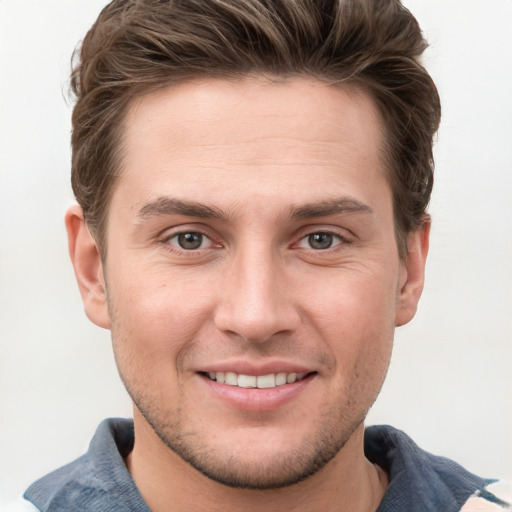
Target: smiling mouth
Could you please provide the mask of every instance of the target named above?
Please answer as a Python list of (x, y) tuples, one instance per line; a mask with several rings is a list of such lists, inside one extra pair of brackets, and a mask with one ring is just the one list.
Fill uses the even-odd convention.
[(303, 373), (280, 373), (257, 376), (252, 375), (238, 374), (231, 372), (209, 372), (203, 374), (213, 381), (224, 384), (244, 388), (253, 388), (264, 389), (273, 388), (300, 381), (316, 373), (317, 372)]

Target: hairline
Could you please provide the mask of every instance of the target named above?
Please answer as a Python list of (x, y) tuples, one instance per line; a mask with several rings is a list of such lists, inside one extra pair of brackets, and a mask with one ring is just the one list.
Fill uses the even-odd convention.
[[(329, 75), (305, 71), (293, 73), (268, 73), (255, 71), (243, 72), (232, 71), (229, 75), (225, 72), (185, 76), (174, 78), (154, 84), (144, 84), (131, 94), (125, 97), (119, 112), (119, 119), (115, 126), (112, 138), (113, 146), (112, 170), (106, 170), (113, 178), (109, 185), (108, 192), (105, 196), (105, 204), (98, 222), (93, 226), (86, 222), (98, 248), (102, 261), (106, 260), (108, 249), (107, 237), (109, 213), (113, 195), (124, 172), (123, 170), (126, 152), (125, 135), (130, 112), (146, 97), (158, 91), (186, 84), (201, 83), (207, 81), (241, 82), (248, 79), (265, 81), (269, 83), (285, 83), (299, 79), (304, 79), (323, 83), (327, 85), (341, 89), (349, 95), (365, 96), (371, 100), (378, 115), (380, 139), (379, 155), (382, 163), (382, 171), (392, 194), (392, 208), (395, 238), (400, 258), (404, 260), (407, 255), (407, 235), (417, 229), (414, 227), (406, 232), (399, 225), (395, 202), (393, 180), (393, 168), (396, 164), (393, 160), (391, 141), (392, 134), (384, 118), (382, 109), (369, 85), (358, 77), (349, 77), (342, 79), (329, 79)], [(424, 213), (424, 220), (429, 218), (428, 214)]]

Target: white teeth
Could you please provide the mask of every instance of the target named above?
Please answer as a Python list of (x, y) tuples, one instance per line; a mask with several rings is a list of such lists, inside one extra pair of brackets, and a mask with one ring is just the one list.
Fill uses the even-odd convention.
[(268, 374), (270, 375), (258, 376), (257, 379), (257, 387), (261, 389), (266, 388), (271, 388), (276, 387), (275, 376), (274, 374)]
[(253, 388), (257, 387), (257, 377), (253, 376), (243, 375), (238, 375), (238, 386), (240, 387), (249, 388)]
[(306, 376), (306, 373), (286, 373), (282, 372), (275, 374), (271, 374), (260, 376), (254, 376), (242, 374), (237, 374), (233, 372), (208, 372), (209, 379), (232, 386), (236, 386), (244, 388), (255, 388), (264, 389), (293, 383), (302, 379)]
[(278, 373), (276, 376), (275, 381), (275, 385), (277, 386), (282, 385), (287, 383), (287, 374), (285, 373)]
[(238, 385), (238, 375), (232, 372), (227, 372), (225, 375), (225, 384), (236, 386)]

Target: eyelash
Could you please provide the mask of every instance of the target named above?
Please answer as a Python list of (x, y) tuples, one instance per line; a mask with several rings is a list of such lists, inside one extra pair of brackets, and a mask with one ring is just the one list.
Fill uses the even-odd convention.
[[(217, 244), (204, 231), (191, 229), (189, 230), (184, 230), (168, 234), (160, 239), (159, 243), (163, 244), (167, 250), (173, 252), (181, 254), (197, 254), (202, 251), (208, 250), (214, 248), (221, 248), (222, 244)], [(344, 245), (350, 243), (347, 238), (334, 230), (324, 229), (317, 229), (308, 232), (299, 238), (298, 242), (295, 242), (291, 247), (298, 246), (303, 242), (307, 243), (308, 238), (317, 235), (328, 235), (334, 239), (331, 245), (325, 248), (301, 247), (304, 251), (317, 254), (335, 251), (340, 245)], [(185, 235), (198, 235), (202, 238), (201, 245), (205, 244), (205, 239), (215, 246), (212, 247), (201, 247), (188, 249), (179, 246), (179, 242), (171, 243), (172, 240)]]
[[(179, 246), (177, 242), (175, 246), (175, 244), (171, 243), (172, 240), (185, 235), (198, 235), (202, 237), (201, 244), (202, 246), (205, 241), (205, 239), (210, 241), (210, 243), (215, 244), (211, 238), (205, 233), (199, 230), (185, 230), (166, 235), (160, 241), (167, 249), (173, 252), (186, 253), (191, 253), (193, 254), (206, 249), (207, 248), (199, 247), (196, 249), (187, 249)], [(221, 247), (220, 244), (216, 244), (218, 248)]]
[(340, 234), (340, 233), (332, 230), (326, 229), (317, 229), (309, 232), (300, 238), (298, 244), (302, 242), (315, 235), (327, 235), (333, 238), (339, 240), (337, 244), (334, 240), (332, 245), (328, 247), (322, 249), (309, 247), (304, 247), (304, 249), (310, 252), (319, 253), (335, 250), (338, 246), (343, 245), (349, 243), (348, 239)]

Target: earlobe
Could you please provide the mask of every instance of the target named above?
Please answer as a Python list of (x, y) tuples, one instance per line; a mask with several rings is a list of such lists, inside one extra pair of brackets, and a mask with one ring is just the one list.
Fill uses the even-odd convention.
[(397, 311), (395, 321), (395, 326), (400, 326), (409, 322), (414, 316), (416, 312), (418, 303), (423, 290), (426, 260), (429, 246), (430, 226), (431, 226), (430, 217), (426, 217), (424, 221), (418, 229), (408, 235), (408, 253), (404, 262), (403, 261), (402, 277), (400, 281), (397, 297)]
[(98, 248), (86, 225), (81, 207), (75, 204), (67, 210), (65, 221), (68, 238), (68, 247), (84, 306), (85, 311), (89, 319), (98, 326), (109, 329), (109, 320), (106, 290), (102, 263)]

